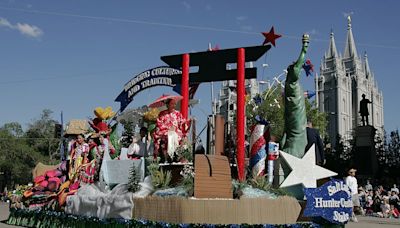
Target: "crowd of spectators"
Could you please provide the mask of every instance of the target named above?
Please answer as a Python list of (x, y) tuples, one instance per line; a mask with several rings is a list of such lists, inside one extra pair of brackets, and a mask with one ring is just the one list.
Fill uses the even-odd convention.
[(368, 216), (374, 216), (384, 218), (393, 218), (400, 219), (400, 210), (399, 189), (395, 183), (390, 187), (385, 187), (381, 185), (377, 185), (373, 186), (370, 182), (370, 180), (367, 180), (365, 185), (359, 185), (358, 190), (358, 194), (360, 202), (361, 210), (362, 208), (361, 214)]

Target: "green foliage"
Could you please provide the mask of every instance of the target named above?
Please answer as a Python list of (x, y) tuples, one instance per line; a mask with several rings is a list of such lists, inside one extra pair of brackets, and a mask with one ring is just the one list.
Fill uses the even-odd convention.
[(191, 144), (188, 139), (184, 139), (182, 142), (182, 144), (177, 148), (176, 153), (181, 158), (182, 158), (188, 162), (192, 162), (193, 160), (193, 149)]
[(233, 197), (233, 198), (238, 199), (243, 195), (243, 189), (249, 186), (246, 182), (241, 182), (237, 180), (233, 179), (232, 181)]
[(400, 139), (399, 132), (400, 131), (396, 130), (390, 133), (389, 141), (388, 142), (386, 154), (385, 159), (386, 157), (385, 162), (387, 166), (391, 167), (400, 168)]
[[(284, 98), (282, 94), (282, 88), (278, 85), (270, 88), (266, 90), (260, 94), (262, 100), (260, 104), (255, 103), (254, 99), (247, 101), (246, 108), (247, 126), (251, 126), (256, 123), (254, 118), (258, 115), (265, 119), (270, 123), (271, 127), (271, 135), (277, 137), (278, 142), (282, 138), (284, 130)], [(311, 102), (307, 99), (305, 99), (307, 118), (311, 120), (314, 128), (318, 129), (322, 137), (326, 136), (326, 128), (328, 123), (326, 113), (321, 112), (315, 107), (315, 102)]]
[(290, 196), (294, 197), (293, 194), (282, 188), (274, 188), (270, 185), (269, 184), (270, 188), (269, 187), (268, 191), (275, 194), (279, 196)]
[(28, 145), (45, 156), (49, 156), (50, 160), (55, 161), (59, 161), (59, 154), (57, 150), (59, 145), (59, 139), (54, 138), (55, 132), (55, 125), (57, 121), (51, 118), (53, 112), (48, 109), (44, 109), (41, 114), (40, 118), (36, 120), (29, 124), (28, 123), (28, 128), (25, 134), (27, 141)]
[(139, 190), (139, 183), (136, 171), (136, 167), (133, 165), (130, 170), (130, 174), (128, 184), (128, 190), (131, 192), (135, 192)]
[(316, 106), (316, 105), (315, 101), (310, 102), (307, 98), (305, 101), (306, 109), (306, 114), (308, 119), (311, 120), (312, 124), (313, 124), (313, 128), (318, 129), (320, 133), (321, 137), (321, 138), (325, 138), (327, 136), (327, 132), (326, 130), (328, 123), (327, 118), (327, 114), (323, 112), (320, 112)]
[(194, 178), (188, 177), (184, 178), (183, 177), (181, 184), (185, 190), (187, 192), (188, 196), (193, 196), (194, 192)]
[(386, 135), (385, 131), (381, 134), (377, 133), (375, 139), (375, 147), (379, 164), (379, 173), (384, 177), (392, 177), (397, 178), (400, 174), (400, 138), (398, 130), (395, 130)]
[(183, 169), (180, 173), (183, 178), (180, 184), (185, 190), (188, 194), (190, 196), (192, 196), (194, 192), (194, 178), (195, 174), (194, 171), (194, 167), (191, 165), (185, 165)]
[(129, 119), (122, 119), (120, 123), (122, 124), (124, 129), (123, 128), (122, 137), (121, 146), (127, 148), (128, 148), (132, 141), (133, 140), (131, 140), (134, 135), (135, 130), (135, 126), (133, 121)]
[(273, 188), (273, 186), (272, 185), (268, 183), (266, 175), (258, 176), (253, 174), (253, 177), (250, 179), (248, 179), (248, 184), (254, 188), (255, 188), (266, 191), (267, 192), (273, 193), (279, 196), (290, 195), (291, 195), (290, 193), (283, 189), (279, 188)]
[(266, 175), (258, 176), (253, 174), (253, 177), (249, 179), (248, 180), (249, 185), (250, 185), (254, 188), (255, 188), (267, 191), (270, 187), (266, 177)]
[(256, 124), (255, 117), (258, 115), (266, 120), (270, 123), (271, 127), (271, 135), (275, 136), (279, 139), (283, 136), (284, 122), (284, 102), (282, 94), (281, 86), (274, 86), (269, 89), (265, 90), (261, 95), (262, 100), (261, 104), (256, 104), (254, 100), (248, 100), (246, 107), (247, 126), (251, 126)]
[(169, 171), (166, 172), (159, 168), (159, 164), (155, 162), (148, 166), (148, 169), (150, 173), (152, 179), (152, 183), (155, 189), (164, 189), (169, 187), (171, 182), (172, 176), (171, 172)]
[(46, 157), (38, 151), (28, 143), (21, 126), (17, 123), (9, 123), (0, 127), (0, 172), (2, 173), (1, 177), (2, 179), (0, 183), (0, 189), (3, 189), (6, 185), (10, 188), (15, 184), (25, 184), (32, 181), (32, 177), (31, 172), (32, 168), (40, 161), (45, 162), (47, 161)]
[(111, 154), (111, 158), (114, 159), (119, 156), (121, 151), (121, 147), (119, 142), (118, 140), (119, 138), (117, 132), (117, 128), (118, 124), (114, 124), (111, 128), (112, 130), (110, 134), (110, 142), (114, 148), (115, 149), (115, 153), (113, 154)]
[(325, 166), (329, 169), (336, 172), (340, 174), (344, 174), (346, 168), (350, 167), (353, 162), (353, 156), (355, 147), (354, 146), (354, 140), (347, 141), (343, 140), (341, 136), (339, 134), (336, 138), (335, 148), (325, 150), (326, 164)]

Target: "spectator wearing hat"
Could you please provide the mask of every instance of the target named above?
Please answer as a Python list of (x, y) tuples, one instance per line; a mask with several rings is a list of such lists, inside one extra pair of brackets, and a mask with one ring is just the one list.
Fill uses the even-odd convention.
[(358, 185), (357, 180), (355, 176), (355, 174), (357, 170), (353, 168), (352, 168), (348, 170), (348, 175), (345, 179), (346, 186), (347, 185), (348, 185), (350, 189), (352, 194), (353, 208), (352, 216), (351, 221), (355, 222), (359, 222), (358, 221), (355, 215), (354, 211), (358, 210), (360, 206), (360, 203), (358, 195)]

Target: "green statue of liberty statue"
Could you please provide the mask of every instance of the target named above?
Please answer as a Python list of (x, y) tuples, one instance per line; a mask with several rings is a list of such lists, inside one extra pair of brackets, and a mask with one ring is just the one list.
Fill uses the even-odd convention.
[(302, 49), (297, 61), (290, 65), (287, 69), (287, 75), (285, 83), (285, 105), (284, 118), (285, 122), (284, 135), (281, 143), (283, 151), (297, 157), (302, 158), (305, 152), (305, 148), (307, 144), (306, 125), (307, 120), (305, 103), (304, 92), (300, 85), (300, 74), (305, 60), (305, 56), (308, 48), (309, 40), (309, 35), (305, 34), (304, 33), (302, 41)]

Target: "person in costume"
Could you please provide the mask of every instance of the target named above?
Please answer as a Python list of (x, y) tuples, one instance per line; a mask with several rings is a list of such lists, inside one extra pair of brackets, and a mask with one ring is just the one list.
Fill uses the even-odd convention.
[(115, 116), (115, 112), (112, 111), (111, 107), (108, 107), (104, 109), (100, 107), (97, 107), (94, 111), (95, 116), (96, 116), (93, 120), (89, 121), (88, 122), (90, 126), (94, 129), (97, 134), (105, 136), (108, 142), (108, 148), (111, 154), (115, 154), (116, 150), (114, 143), (115, 145), (115, 129), (116, 125), (113, 126), (115, 127), (109, 127), (109, 126), (106, 121), (111, 119)]
[(139, 141), (140, 141), (138, 137), (136, 136), (132, 136), (131, 139), (131, 143), (128, 148), (127, 157), (130, 159), (138, 159), (142, 156), (140, 153), (140, 149), (141, 149), (139, 145)]
[(77, 177), (79, 180), (79, 174), (81, 170), (81, 165), (86, 164), (88, 160), (87, 159), (89, 151), (89, 146), (85, 141), (83, 134), (79, 134), (81, 135), (78, 135), (76, 140), (75, 143), (72, 148), (70, 158), (71, 156), (70, 164), (69, 169), (70, 167), (69, 175), (69, 179), (74, 181)]
[(140, 140), (138, 143), (140, 148), (139, 155), (146, 157), (152, 155), (154, 150), (154, 144), (150, 133), (146, 127), (142, 127), (140, 130)]
[(108, 140), (106, 135), (100, 134), (99, 139), (100, 143), (99, 148), (100, 152), (103, 154), (103, 158), (102, 160), (103, 162), (108, 160), (112, 160), (110, 153), (110, 144), (109, 140)]
[(167, 110), (161, 111), (156, 121), (156, 129), (153, 134), (155, 151), (154, 149), (154, 157), (160, 155), (162, 160), (160, 161), (172, 161), (174, 158), (174, 154), (175, 150), (181, 143), (182, 139), (186, 137), (188, 130), (190, 126), (190, 121), (184, 118), (180, 112), (174, 109), (176, 105), (176, 100), (172, 99), (169, 99), (165, 102), (167, 106)]
[(100, 167), (99, 177), (100, 181), (104, 181), (104, 176), (106, 172), (106, 162), (112, 160), (110, 149), (110, 145), (111, 145), (110, 141), (108, 140), (106, 135), (100, 134), (99, 139), (100, 145), (99, 143), (98, 150), (99, 148), (99, 153), (102, 154), (101, 162)]
[(86, 183), (93, 183), (99, 179), (100, 165), (101, 167), (103, 155), (103, 151), (98, 149), (98, 143), (95, 142), (95, 138), (96, 138), (100, 137), (96, 134), (92, 135), (88, 142), (89, 148), (88, 163), (85, 164), (85, 166), (84, 171), (83, 171), (81, 180)]

